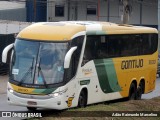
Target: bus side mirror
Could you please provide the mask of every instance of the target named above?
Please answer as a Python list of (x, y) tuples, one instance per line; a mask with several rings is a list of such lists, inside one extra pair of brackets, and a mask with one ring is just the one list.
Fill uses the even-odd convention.
[(72, 47), (67, 53), (65, 57), (64, 64), (64, 68), (69, 68), (72, 55), (77, 48), (78, 47)]
[(2, 53), (2, 61), (3, 63), (7, 63), (8, 53), (13, 47), (14, 45), (14, 43), (11, 44), (4, 48), (3, 52)]

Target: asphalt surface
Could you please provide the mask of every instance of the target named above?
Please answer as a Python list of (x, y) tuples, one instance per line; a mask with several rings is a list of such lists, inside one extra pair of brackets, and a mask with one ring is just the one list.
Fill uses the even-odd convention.
[(149, 99), (154, 98), (160, 96), (160, 78), (158, 77), (156, 81), (156, 86), (155, 90), (150, 93), (146, 94), (144, 94), (142, 95), (142, 99)]
[[(12, 106), (7, 104), (7, 98), (6, 89), (8, 78), (8, 76), (0, 76), (0, 111), (21, 111), (26, 112), (28, 111), (26, 107), (16, 106)], [(142, 99), (150, 99), (155, 97), (160, 96), (160, 78), (157, 77), (156, 86), (155, 90), (153, 92), (146, 94), (142, 95)], [(0, 120), (2, 119), (3, 120), (18, 120), (18, 119), (20, 120), (20, 118), (13, 118), (15, 119), (11, 118), (0, 118)]]

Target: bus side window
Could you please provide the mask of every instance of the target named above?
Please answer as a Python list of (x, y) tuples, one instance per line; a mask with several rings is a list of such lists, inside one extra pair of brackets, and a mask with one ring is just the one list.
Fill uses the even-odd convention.
[(97, 55), (98, 51), (98, 42), (100, 38), (100, 36), (87, 36), (87, 38), (85, 48), (83, 57), (82, 66), (84, 65), (91, 60), (93, 60), (97, 58), (98, 54)]
[(83, 43), (84, 39), (84, 36), (80, 36), (75, 38), (71, 41), (71, 47), (77, 46), (77, 48), (75, 52), (73, 54), (71, 60), (70, 66), (67, 72), (67, 80), (71, 80), (75, 75), (77, 71), (79, 61), (81, 53)]
[(156, 52), (158, 45), (158, 34), (150, 34), (150, 38), (151, 46), (151, 52), (149, 53), (153, 53)]

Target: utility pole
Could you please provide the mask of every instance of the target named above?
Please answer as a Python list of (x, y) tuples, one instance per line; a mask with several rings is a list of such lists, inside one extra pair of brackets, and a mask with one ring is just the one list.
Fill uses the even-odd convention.
[(129, 18), (130, 10), (128, 9), (130, 9), (128, 3), (129, 5), (129, 0), (123, 0), (123, 24), (128, 24), (129, 20)]
[(68, 4), (68, 22), (70, 19), (70, 10), (71, 4), (70, 6), (71, 2), (70, 0), (67, 0)]
[(75, 19), (77, 22), (78, 16), (78, 1), (75, 1)]
[(100, 13), (100, 0), (98, 0), (98, 10), (97, 17), (97, 21), (99, 21)]

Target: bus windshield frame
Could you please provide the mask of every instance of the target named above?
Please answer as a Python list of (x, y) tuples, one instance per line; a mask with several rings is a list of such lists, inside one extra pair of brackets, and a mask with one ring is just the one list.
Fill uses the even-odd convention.
[(20, 39), (16, 39), (15, 46), (14, 44), (14, 49), (11, 63), (10, 78), (10, 82), (20, 86), (30, 87), (39, 88), (49, 88), (55, 86), (59, 86), (64, 83), (64, 62), (65, 56), (67, 52), (69, 49), (69, 42), (66, 41), (62, 42), (58, 42), (52, 41), (54, 42), (48, 41), (50, 42), (28, 40)]

